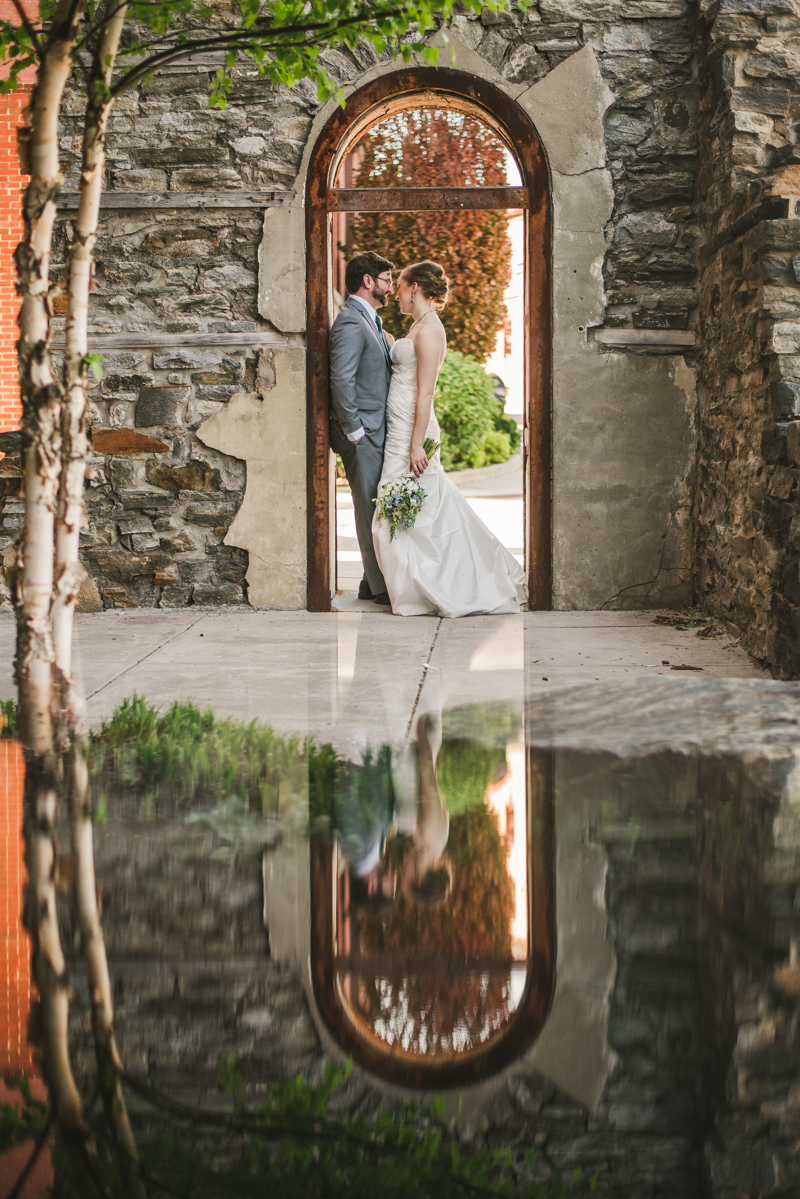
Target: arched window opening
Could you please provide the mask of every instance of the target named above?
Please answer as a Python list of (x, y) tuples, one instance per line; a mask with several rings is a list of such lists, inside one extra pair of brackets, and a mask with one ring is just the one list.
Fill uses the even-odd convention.
[(547, 1015), (554, 981), (552, 764), (548, 755), (527, 749), (519, 715), (503, 705), (491, 705), (445, 713), (441, 726), (432, 715), (419, 720), (416, 740), (393, 759), (390, 785), (372, 763), (345, 769), (334, 787), (330, 835), (316, 841), (312, 854), (312, 976), (318, 1009), (337, 1042), (361, 1064), (390, 1081), (413, 1086), (451, 1086), (478, 1080), (514, 1061), (537, 1036)]

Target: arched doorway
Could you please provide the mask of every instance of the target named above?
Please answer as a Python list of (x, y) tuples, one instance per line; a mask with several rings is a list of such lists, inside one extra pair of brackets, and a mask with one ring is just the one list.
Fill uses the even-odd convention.
[[(437, 1089), (474, 1084), (517, 1062), (542, 1031), (553, 999), (556, 960), (555, 897), (554, 765), (553, 753), (523, 744), (508, 747), (512, 779), (505, 774), (487, 788), (483, 799), (452, 817), (446, 855), (450, 861), (452, 892), (440, 905), (416, 910), (397, 897), (387, 909), (371, 910), (357, 906), (347, 852), (324, 824), (312, 838), (310, 885), (310, 969), (317, 1013), (341, 1049), (371, 1073), (389, 1082), (414, 1088)], [(451, 748), (465, 749), (473, 769), (471, 781), (479, 778), (491, 737), (486, 710), (450, 713), (459, 729)], [(498, 952), (499, 895), (514, 872), (510, 855), (517, 837), (525, 903), (516, 906), (507, 953)], [(504, 799), (499, 790), (514, 797), (518, 818), (495, 823), (492, 837), (489, 810)], [(441, 755), (434, 769), (442, 787), (455, 762), (443, 767)], [(394, 850), (382, 851), (390, 862)], [(485, 822), (474, 818), (485, 810)]]
[(551, 608), (551, 402), (550, 398), (551, 296), (551, 207), (548, 169), (539, 135), (523, 111), (497, 87), (464, 73), (445, 69), (420, 68), (391, 73), (359, 90), (329, 119), (310, 157), (306, 198), (308, 353), (307, 357), (308, 609), (327, 612), (331, 606), (335, 542), (332, 458), (328, 438), (328, 331), (331, 320), (331, 214), (344, 208), (356, 210), (363, 201), (354, 191), (334, 187), (338, 166), (347, 151), (369, 127), (394, 111), (430, 100), (477, 114), (496, 130), (516, 159), (522, 178), (522, 188), (396, 188), (379, 197), (386, 209), (520, 207), (525, 213), (525, 390), (523, 454), (525, 509), (525, 555), (530, 607), (537, 611)]

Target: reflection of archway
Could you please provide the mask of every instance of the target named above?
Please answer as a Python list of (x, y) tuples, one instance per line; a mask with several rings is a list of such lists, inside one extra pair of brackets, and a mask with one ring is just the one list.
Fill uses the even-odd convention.
[(311, 848), (311, 973), (314, 996), (318, 1011), (339, 1046), (365, 1068), (388, 1081), (417, 1088), (452, 1087), (477, 1082), (516, 1062), (541, 1032), (550, 1007), (555, 975), (554, 781), (552, 752), (527, 748), (525, 761), (527, 824), (526, 832), (528, 884), (526, 983), (519, 1005), (500, 1033), (485, 1044), (461, 1053), (428, 1054), (410, 1053), (374, 1035), (347, 1002), (342, 990), (342, 948), (336, 944), (337, 880), (334, 873), (335, 847), (327, 837), (320, 837)]
[[(550, 392), (551, 294), (550, 270), (551, 212), (548, 171), (540, 138), (524, 112), (495, 86), (459, 71), (426, 68), (397, 72), (373, 82), (351, 96), (326, 124), (310, 158), (306, 199), (308, 376), (308, 608), (313, 611), (329, 611), (332, 591), (332, 475), (327, 423), (328, 401), (328, 331), (330, 319), (329, 213), (342, 205), (355, 206), (357, 200), (331, 186), (343, 151), (376, 120), (422, 97), (478, 114), (495, 128), (513, 152), (522, 174), (523, 189), (516, 189), (513, 205), (525, 208), (526, 232), (526, 390), (524, 459), (526, 516), (525, 545), (530, 607), (538, 610), (551, 608), (551, 415)], [(503, 206), (502, 199), (488, 194), (511, 189), (407, 189), (403, 205), (409, 210), (422, 206)]]

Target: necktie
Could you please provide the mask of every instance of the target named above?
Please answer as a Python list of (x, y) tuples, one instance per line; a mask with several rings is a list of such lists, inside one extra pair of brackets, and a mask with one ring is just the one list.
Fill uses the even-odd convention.
[(378, 330), (386, 349), (387, 355), (391, 356), (389, 344), (383, 332), (381, 317), (376, 313), (375, 319)]

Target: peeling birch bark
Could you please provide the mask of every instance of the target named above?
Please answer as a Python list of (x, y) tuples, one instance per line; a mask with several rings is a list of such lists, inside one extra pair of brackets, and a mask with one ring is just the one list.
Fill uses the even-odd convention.
[(28, 877), (24, 897), (24, 922), (32, 941), (32, 977), (38, 989), (42, 1066), (55, 1112), (72, 1151), (79, 1175), (90, 1188), (94, 1149), (69, 1061), (67, 1033), (70, 994), (57, 920), (55, 882), (58, 848), (55, 826), (61, 780), (55, 742), (54, 659), (51, 620), (54, 562), (54, 524), (60, 468), (60, 413), (63, 390), (52, 366), (49, 298), (51, 245), (60, 182), (57, 122), (64, 89), (71, 72), (82, 0), (61, 0), (55, 13), (54, 30), (44, 48), (29, 111), (31, 178), (23, 203), (24, 235), (15, 255), (21, 305), (18, 320), (24, 478), (24, 517), (19, 549), (15, 601), (17, 620), (16, 680), (18, 685), (20, 734), (25, 750), (24, 828)]
[(75, 736), (69, 761), (70, 826), (74, 865), (74, 900), (80, 932), (82, 952), (87, 969), (92, 1015), (92, 1027), (99, 1077), (99, 1084), (108, 1120), (112, 1129), (128, 1192), (133, 1199), (148, 1199), (138, 1172), (138, 1154), (124, 1099), (120, 1078), (123, 1069), (115, 1039), (111, 983), (98, 903), (94, 862), (92, 811), (89, 776), (84, 742), (80, 736)]
[(78, 205), (68, 266), (68, 307), (65, 337), (66, 394), (61, 423), (61, 456), (62, 468), (59, 493), (53, 613), (54, 653), (62, 688), (62, 708), (66, 716), (65, 724), (76, 723), (80, 715), (72, 684), (71, 658), (75, 600), (85, 572), (79, 562), (80, 532), (84, 514), (84, 484), (87, 454), (87, 394), (88, 314), (105, 166), (108, 121), (113, 101), (110, 92), (113, 70), (126, 17), (126, 4), (121, 4), (104, 28), (92, 64), (83, 140), (83, 158)]

